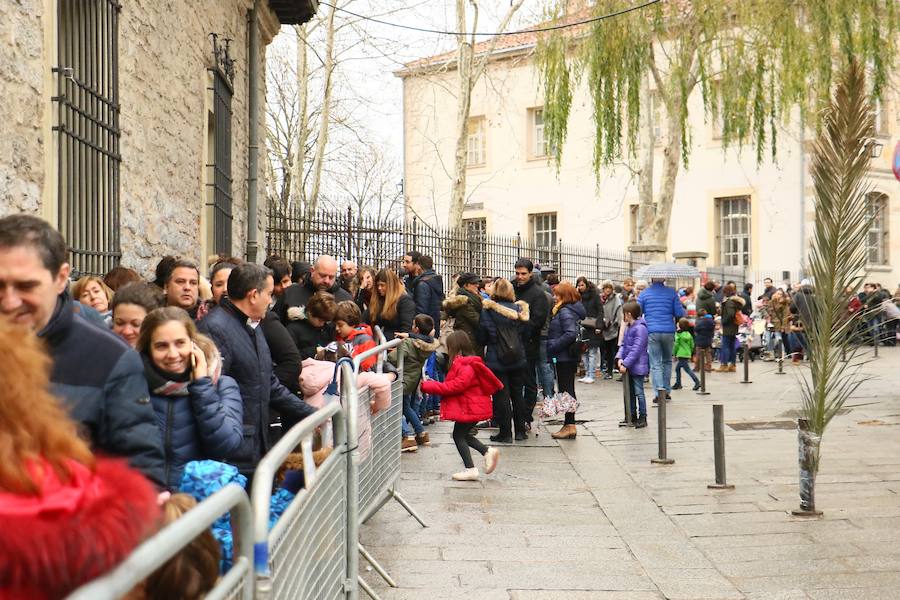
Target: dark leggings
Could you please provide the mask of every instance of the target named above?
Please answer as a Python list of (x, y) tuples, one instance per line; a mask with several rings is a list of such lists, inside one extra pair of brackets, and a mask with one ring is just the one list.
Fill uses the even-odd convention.
[(474, 423), (455, 422), (452, 434), (454, 442), (466, 468), (473, 468), (474, 464), (472, 458), (469, 448), (473, 448), (483, 456), (487, 451), (487, 447), (478, 440), (472, 433)]
[(615, 358), (618, 348), (617, 339), (609, 340), (602, 340), (599, 347), (601, 356), (604, 363), (605, 363), (607, 375), (612, 376), (615, 368)]
[[(565, 392), (576, 399), (575, 388), (575, 379), (578, 362), (559, 362), (556, 364), (557, 384), (557, 388), (560, 393)], [(564, 418), (565, 425), (575, 425), (575, 412), (566, 412)]]

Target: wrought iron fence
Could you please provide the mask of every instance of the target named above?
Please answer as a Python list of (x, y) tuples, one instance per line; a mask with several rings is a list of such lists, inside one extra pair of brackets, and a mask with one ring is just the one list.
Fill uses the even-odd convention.
[(449, 282), (459, 272), (470, 271), (482, 276), (511, 276), (516, 259), (523, 258), (537, 259), (543, 267), (551, 267), (563, 278), (573, 279), (583, 274), (594, 281), (609, 279), (619, 283), (645, 263), (630, 253), (601, 249), (599, 245), (581, 246), (560, 242), (552, 246), (542, 246), (520, 235), (497, 235), (467, 227), (459, 230), (432, 226), (416, 218), (409, 221), (379, 218), (351, 211), (319, 211), (308, 213), (296, 207), (286, 207), (277, 202), (269, 202), (266, 237), (267, 253), (279, 255), (289, 260), (310, 260), (324, 254), (380, 268), (399, 268), (404, 253), (414, 250), (433, 257), (435, 271)]

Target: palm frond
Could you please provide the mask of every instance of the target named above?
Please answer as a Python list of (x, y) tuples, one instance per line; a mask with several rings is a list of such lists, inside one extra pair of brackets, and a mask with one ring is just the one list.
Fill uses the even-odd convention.
[(809, 303), (809, 323), (804, 322), (810, 350), (810, 376), (801, 386), (803, 416), (809, 421), (810, 429), (820, 436), (844, 403), (865, 380), (857, 360), (841, 361), (842, 356), (854, 356), (855, 351), (849, 344), (860, 314), (848, 316), (848, 302), (861, 286), (866, 263), (866, 241), (869, 223), (866, 201), (867, 188), (865, 178), (869, 163), (868, 144), (874, 133), (874, 121), (863, 68), (854, 61), (849, 64), (840, 81), (831, 104), (826, 110), (821, 131), (815, 143), (811, 171), (815, 191), (816, 211), (814, 231), (808, 257), (809, 274), (814, 281), (815, 291)]

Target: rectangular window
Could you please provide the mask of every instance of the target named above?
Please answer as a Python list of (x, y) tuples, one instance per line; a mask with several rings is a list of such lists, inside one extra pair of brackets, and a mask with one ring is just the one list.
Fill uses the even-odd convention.
[(212, 77), (212, 85), (209, 90), (213, 95), (212, 112), (208, 121), (208, 141), (209, 145), (207, 161), (211, 157), (212, 161), (207, 164), (208, 169), (207, 182), (208, 190), (206, 208), (206, 222), (211, 230), (210, 240), (213, 245), (213, 253), (232, 255), (232, 164), (231, 160), (232, 130), (231, 126), (233, 89), (225, 74), (218, 68), (210, 69)]
[(487, 248), (486, 218), (472, 218), (463, 220), (463, 225), (466, 237), (467, 263), (472, 272), (482, 276), (488, 275), (486, 262)]
[(530, 153), (532, 158), (539, 158), (546, 157), (549, 153), (549, 149), (545, 134), (545, 128), (542, 108), (535, 108), (529, 110), (531, 124), (532, 130), (531, 134), (532, 144)]
[(888, 125), (889, 124), (887, 110), (887, 104), (885, 99), (873, 100), (873, 107), (874, 129), (875, 134), (879, 136), (889, 136), (890, 133)]
[(750, 230), (751, 218), (750, 210), (751, 206), (749, 196), (719, 198), (716, 200), (718, 233), (717, 238), (719, 265), (726, 266), (747, 267), (750, 263), (751, 234)]
[(75, 278), (85, 273), (104, 274), (120, 262), (120, 146), (118, 79), (118, 32), (120, 4), (114, 0), (58, 0), (57, 65), (54, 69), (56, 90), (52, 99), (56, 104), (56, 122), (53, 127), (58, 143), (58, 227), (71, 249), (71, 264)]
[(543, 265), (552, 265), (558, 261), (557, 213), (542, 213), (529, 215), (530, 236), (534, 247), (535, 258)]
[(468, 119), (467, 128), (467, 167), (483, 166), (486, 162), (486, 144), (485, 121), (484, 117), (476, 117)]
[(889, 253), (888, 222), (887, 213), (889, 200), (887, 195), (879, 192), (870, 192), (867, 197), (867, 209), (869, 220), (869, 225), (867, 243), (867, 262), (871, 265), (889, 265)]

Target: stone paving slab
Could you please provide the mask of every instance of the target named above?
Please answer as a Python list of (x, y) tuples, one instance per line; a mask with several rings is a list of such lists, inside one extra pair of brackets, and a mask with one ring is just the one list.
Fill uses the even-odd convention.
[(361, 529), (361, 542), (388, 567), (400, 587), (392, 590), (361, 561), (361, 572), (382, 598), (518, 600), (639, 600), (721, 598), (808, 600), (900, 598), (900, 392), (900, 349), (886, 349), (865, 368), (879, 377), (864, 384), (848, 403), (849, 413), (836, 417), (823, 440), (822, 464), (817, 485), (817, 504), (826, 514), (817, 520), (790, 516), (798, 501), (796, 431), (773, 429), (726, 430), (728, 480), (737, 487), (729, 492), (705, 488), (713, 477), (711, 405), (724, 403), (726, 423), (791, 420), (800, 402), (796, 375), (807, 368), (790, 367), (788, 376), (775, 376), (773, 364), (751, 364), (752, 385), (740, 385), (740, 375), (712, 374), (708, 379), (710, 396), (700, 397), (687, 390), (675, 391), (668, 405), (670, 466), (650, 464), (657, 451), (655, 408), (650, 411), (650, 427), (640, 430), (617, 428), (621, 410), (621, 383), (601, 382), (576, 387), (582, 406), (577, 440), (556, 442), (548, 434), (557, 427), (548, 425), (525, 442), (502, 447), (498, 472), (477, 482), (453, 482), (448, 475), (462, 468), (446, 422), (429, 427), (433, 445), (403, 456), (400, 491), (431, 526), (422, 529), (397, 503), (389, 503)]

